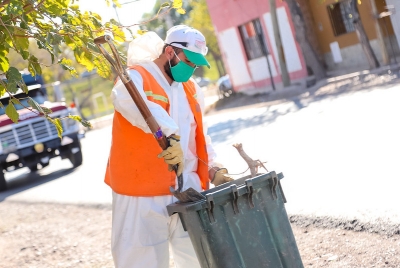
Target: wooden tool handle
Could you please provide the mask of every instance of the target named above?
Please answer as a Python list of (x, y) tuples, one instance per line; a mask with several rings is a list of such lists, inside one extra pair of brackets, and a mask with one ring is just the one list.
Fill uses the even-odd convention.
[(138, 108), (140, 112), (156, 139), (162, 149), (164, 150), (169, 146), (166, 138), (161, 131), (161, 130), (158, 124), (155, 119), (152, 115), (149, 109), (145, 103), (142, 97), (138, 91), (132, 80), (129, 80), (128, 82), (124, 84), (133, 100)]

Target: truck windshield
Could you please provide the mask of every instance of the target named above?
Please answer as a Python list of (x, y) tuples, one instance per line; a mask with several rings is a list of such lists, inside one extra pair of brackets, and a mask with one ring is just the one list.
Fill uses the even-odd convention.
[[(42, 104), (46, 101), (46, 97), (40, 89), (29, 90), (28, 94), (22, 93), (14, 95), (17, 99), (18, 98), (21, 103), (21, 104), (14, 105), (17, 110), (20, 110), (30, 106), (28, 103), (28, 96), (35, 100), (37, 103)], [(5, 113), (6, 108), (9, 102), (9, 99), (8, 94), (4, 94), (6, 95), (2, 98), (0, 100), (4, 107), (4, 109), (0, 107), (0, 115), (4, 115)]]

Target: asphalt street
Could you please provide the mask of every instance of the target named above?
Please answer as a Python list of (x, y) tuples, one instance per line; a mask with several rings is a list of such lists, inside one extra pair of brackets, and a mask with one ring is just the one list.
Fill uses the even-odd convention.
[[(400, 129), (399, 125), (400, 105), (400, 85), (387, 88), (377, 88), (319, 99), (304, 97), (271, 106), (251, 106), (233, 109), (211, 115), (206, 117), (211, 137), (220, 162), (224, 164), (232, 174), (242, 173), (248, 166), (231, 145), (235, 143), (242, 143), (249, 156), (266, 162), (267, 169), (284, 173), (282, 184), (288, 202), (286, 208), (289, 214), (299, 215), (343, 217), (371, 222), (381, 220), (393, 223), (400, 223), (399, 169), (397, 164), (400, 152)], [(82, 143), (85, 164), (74, 170), (68, 160), (53, 159), (48, 167), (32, 175), (26, 168), (5, 175), (10, 185), (10, 190), (0, 193), (0, 201), (9, 200), (28, 202), (50, 202), (109, 205), (111, 201), (111, 194), (103, 179), (110, 143), (111, 127), (107, 127), (88, 132)], [(237, 178), (245, 175), (236, 175)]]
[(245, 163), (230, 145), (238, 142), (242, 143), (247, 153), (254, 159), (265, 161), (268, 169), (283, 173), (286, 177), (281, 181), (287, 200), (286, 208), (289, 214), (317, 216), (329, 216), (366, 221), (374, 221), (383, 220), (387, 222), (400, 223), (400, 198), (398, 192), (400, 188), (398, 163), (400, 151), (400, 130), (399, 123), (400, 107), (398, 103), (400, 96), (400, 86), (394, 86), (386, 89), (379, 88), (317, 100), (310, 98), (298, 99), (275, 106), (244, 110), (237, 110), (226, 115), (222, 114), (209, 118), (210, 131), (220, 158), (228, 168), (230, 173), (238, 173), (246, 169)]

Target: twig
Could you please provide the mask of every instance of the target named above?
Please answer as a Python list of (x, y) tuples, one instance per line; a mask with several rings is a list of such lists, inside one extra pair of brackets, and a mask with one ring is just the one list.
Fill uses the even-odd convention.
[(0, 3), (0, 7), (3, 7), (11, 2), (11, 0), (5, 0)]

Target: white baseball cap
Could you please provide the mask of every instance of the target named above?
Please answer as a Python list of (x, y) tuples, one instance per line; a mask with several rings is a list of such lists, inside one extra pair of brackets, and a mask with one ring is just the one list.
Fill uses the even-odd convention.
[(199, 31), (191, 27), (184, 25), (178, 25), (169, 29), (166, 36), (165, 43), (175, 47), (182, 48), (185, 55), (189, 60), (196, 65), (200, 66), (205, 65), (210, 69), (210, 65), (205, 57), (208, 51), (204, 35)]

